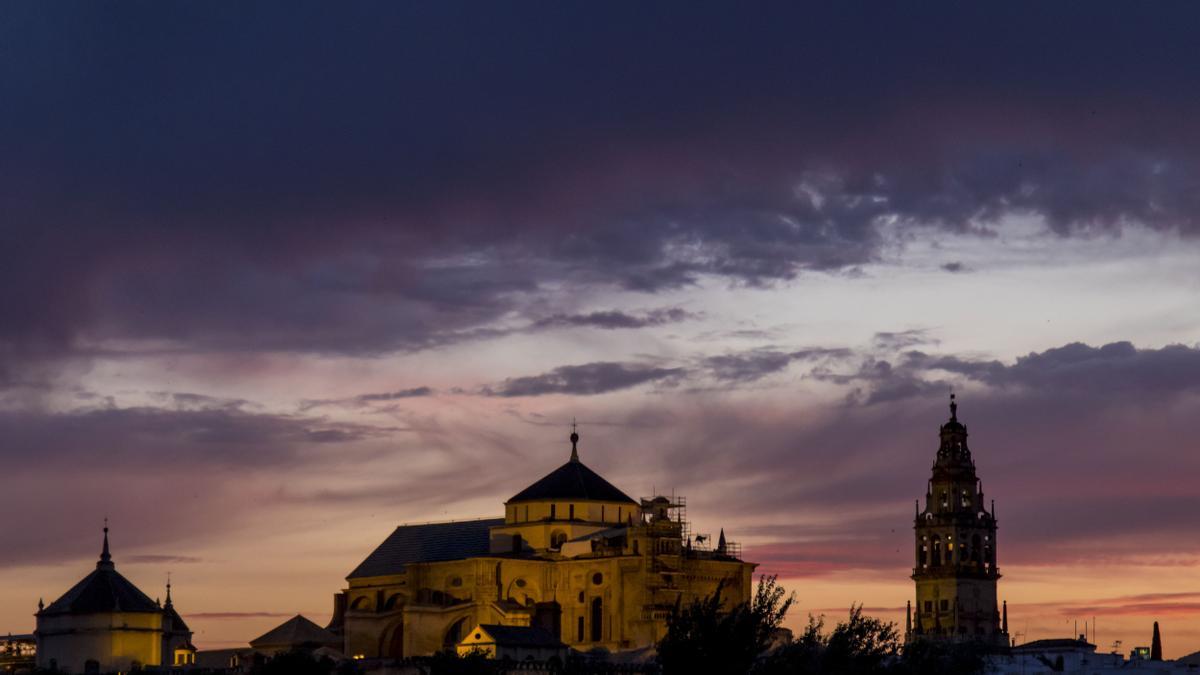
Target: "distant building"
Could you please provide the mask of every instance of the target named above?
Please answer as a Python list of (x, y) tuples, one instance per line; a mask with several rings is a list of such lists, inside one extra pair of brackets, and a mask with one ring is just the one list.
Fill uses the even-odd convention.
[(754, 564), (741, 561), (739, 548), (721, 537), (714, 548), (707, 537), (691, 535), (684, 514), (684, 499), (664, 497), (635, 501), (580, 461), (574, 432), (570, 460), (506, 501), (504, 518), (399, 527), (347, 577), (348, 587), (335, 598), (335, 616), (328, 627), (343, 634), (345, 654), (354, 658), (408, 657), (455, 649), (475, 626), (536, 626), (563, 643), (580, 650), (632, 650), (653, 646), (665, 633), (667, 615), (676, 603), (710, 595), (722, 584), (724, 601), (730, 605), (750, 600)]
[(249, 643), (252, 650), (269, 655), (298, 650), (314, 651), (321, 648), (341, 650), (342, 638), (301, 615), (297, 615)]
[(905, 634), (908, 640), (929, 639), (979, 642), (1001, 647), (1008, 646), (1007, 608), (1003, 618), (997, 600), (997, 524), (994, 507), (988, 510), (967, 441), (967, 428), (957, 419), (957, 404), (951, 394), (951, 418), (939, 428), (940, 443), (922, 510), (918, 500), (915, 522), (915, 565), (912, 577), (916, 587), (916, 607), (909, 607)]
[(116, 571), (109, 549), (108, 530), (106, 525), (102, 551), (96, 569), (49, 606), (40, 605), (36, 616), (37, 664), (39, 668), (56, 669), (68, 673), (100, 673), (135, 670), (139, 668), (174, 665), (178, 658), (190, 663), (196, 649), (190, 645), (192, 634), (171, 603), (169, 592), (167, 607), (162, 607)]
[(548, 661), (552, 659), (564, 660), (568, 649), (566, 645), (554, 635), (539, 626), (508, 626), (489, 624), (482, 624), (470, 630), (457, 647), (457, 652), (461, 657), (477, 652), (482, 653), (493, 659), (520, 661)]
[(8, 673), (27, 672), (34, 667), (36, 659), (36, 637), (32, 634), (10, 634), (0, 637), (0, 673)]

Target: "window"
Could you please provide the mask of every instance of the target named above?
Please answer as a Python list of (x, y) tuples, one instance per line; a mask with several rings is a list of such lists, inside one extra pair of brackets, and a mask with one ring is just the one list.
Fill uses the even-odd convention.
[(926, 600), (924, 603), (924, 608), (926, 613), (932, 612), (933, 608), (933, 604), (931, 600)]
[(570, 503), (569, 508), (569, 512), (568, 519), (570, 520), (574, 520), (575, 518), (575, 505)]
[(567, 534), (560, 530), (556, 530), (551, 535), (550, 544), (550, 548), (556, 550), (560, 549), (567, 540)]
[(602, 600), (599, 596), (592, 599), (591, 608), (591, 642), (599, 642), (603, 640), (603, 613)]
[(512, 552), (517, 553), (521, 552), (523, 549), (523, 542), (521, 534), (514, 534), (512, 540)]
[(583, 616), (579, 616), (577, 622), (577, 642), (584, 642), (585, 624), (585, 620)]
[(556, 504), (551, 503), (550, 508), (550, 519), (552, 520), (556, 518)]
[(597, 572), (592, 575), (592, 583), (595, 585), (601, 585), (604, 579), (602, 573)]
[(941, 599), (939, 608), (941, 612), (948, 611), (949, 607), (949, 603), (947, 599)]

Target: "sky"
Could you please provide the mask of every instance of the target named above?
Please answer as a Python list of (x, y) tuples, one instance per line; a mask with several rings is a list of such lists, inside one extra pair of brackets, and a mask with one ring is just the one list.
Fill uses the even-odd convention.
[(821, 612), (836, 621), (853, 602), (900, 623), (911, 584), (913, 501), (922, 495), (953, 390), (987, 496), (997, 501), (1000, 590), (1018, 640), (1069, 636), (1094, 621), (1100, 647), (1147, 645), (1157, 619), (1169, 658), (1200, 650), (1200, 252), (1200, 50), (1195, 3), (644, 3), (125, 2), (9, 2), (0, 7), (0, 386), (0, 631), (30, 632), (38, 598), (51, 602), (92, 568), (107, 515), (117, 568), (154, 597), (172, 574), (175, 601), (204, 649), (241, 645), (298, 612), (324, 623), (345, 577), (397, 524), (499, 515), (503, 501), (568, 459), (570, 420), (578, 419), (582, 460), (631, 495), (683, 494), (696, 532), (724, 532), (798, 597), (791, 625)]

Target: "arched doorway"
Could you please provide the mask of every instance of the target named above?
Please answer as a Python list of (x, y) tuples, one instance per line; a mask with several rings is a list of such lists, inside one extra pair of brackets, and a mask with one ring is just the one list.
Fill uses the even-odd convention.
[(443, 649), (453, 651), (463, 638), (468, 627), (466, 625), (467, 617), (462, 617), (452, 623), (446, 632), (443, 641)]
[(404, 652), (404, 629), (403, 622), (399, 620), (392, 631), (387, 643), (387, 647), (382, 656), (397, 659), (403, 659), (405, 655)]

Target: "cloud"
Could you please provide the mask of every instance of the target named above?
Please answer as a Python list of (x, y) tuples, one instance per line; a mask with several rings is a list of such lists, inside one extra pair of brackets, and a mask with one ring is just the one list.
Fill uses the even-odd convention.
[(583, 395), (595, 395), (628, 389), (644, 384), (655, 382), (667, 383), (684, 375), (686, 371), (681, 367), (666, 368), (640, 364), (613, 362), (595, 362), (579, 365), (563, 366), (539, 375), (510, 378), (494, 386), (485, 388), (484, 393), (489, 396), (512, 397), (538, 396), (552, 394)]
[(302, 412), (325, 406), (362, 407), (373, 403), (390, 402), (407, 399), (429, 397), (435, 395), (435, 390), (427, 386), (421, 386), (386, 392), (361, 394), (350, 398), (336, 399), (303, 400), (299, 407)]
[(643, 313), (629, 313), (617, 310), (596, 311), (584, 314), (557, 314), (535, 321), (531, 328), (542, 329), (568, 327), (587, 327), (608, 330), (642, 328), (676, 323), (696, 318), (697, 315), (679, 308), (668, 308), (651, 310)]
[(970, 271), (970, 270), (964, 263), (956, 261), (943, 263), (940, 267), (944, 271), (952, 273), (958, 273)]
[[(99, 548), (100, 516), (111, 516), (114, 554), (120, 560), (149, 563), (195, 561), (191, 555), (165, 555), (154, 551), (192, 546), (215, 533), (230, 537), (238, 527), (238, 514), (250, 510), (258, 512), (269, 506), (261, 502), (264, 488), (287, 477), (335, 466), (349, 457), (370, 458), (369, 445), (392, 437), (389, 429), (286, 415), (248, 412), (229, 408), (105, 408), (61, 412), (28, 410), (0, 412), (0, 459), (7, 467), (6, 496), (40, 514), (37, 529), (15, 521), (0, 524), (0, 538), (10, 543), (0, 554), (0, 567), (49, 562), (91, 555)], [(81, 528), (90, 535), (81, 541)]]
[[(884, 258), (898, 241), (953, 232), (987, 237), (996, 221), (1015, 215), (1043, 221), (1053, 236), (1098, 236), (1140, 226), (1189, 237), (1200, 231), (1197, 99), (1190, 94), (1197, 48), (1177, 32), (1195, 19), (1192, 8), (1172, 8), (1131, 30), (1118, 12), (1096, 14), (1088, 29), (1044, 39), (1020, 28), (1072, 25), (1065, 8), (1039, 7), (980, 20), (974, 8), (882, 13), (867, 28), (854, 8), (775, 8), (749, 20), (711, 9), (680, 18), (613, 7), (590, 13), (582, 31), (574, 8), (559, 8), (532, 22), (506, 12), (478, 11), (467, 24), (453, 9), (394, 7), (366, 19), (328, 8), (300, 16), (275, 16), (266, 41), (218, 7), (195, 10), (164, 6), (84, 21), (64, 10), (15, 12), (1, 29), (11, 50), (0, 96), (27, 104), (0, 121), (0, 135), (18, 140), (0, 158), (6, 231), (19, 244), (0, 254), (0, 354), (0, 381), (22, 381), (36, 365), (111, 352), (291, 352), (363, 355), (432, 348), (507, 330), (514, 317), (551, 326), (634, 327), (684, 320), (678, 315), (608, 311), (543, 316), (542, 308), (600, 291), (666, 292), (713, 279), (736, 285), (768, 286), (814, 272), (844, 272)], [(357, 38), (334, 55), (309, 48), (329, 25)], [(196, 23), (209, 28), (188, 36), (146, 28)], [(825, 26), (798, 39), (794, 25)], [(461, 86), (445, 92), (446, 72)], [(124, 94), (96, 99), (96, 89)], [(161, 95), (168, 70), (172, 95)]]
[(262, 611), (260, 612), (190, 612), (186, 615), (189, 619), (208, 620), (235, 620), (251, 618), (278, 618), (295, 616), (293, 613), (287, 613)]
[(840, 348), (812, 348), (787, 352), (766, 348), (707, 357), (703, 359), (703, 365), (717, 381), (741, 383), (753, 382), (783, 370), (795, 361), (835, 360), (845, 358), (851, 355), (851, 350)]
[(880, 350), (891, 352), (906, 349), (918, 345), (938, 344), (939, 340), (931, 336), (929, 329), (911, 329), (903, 331), (876, 332), (872, 339), (872, 346)]
[(197, 564), (205, 561), (202, 558), (190, 556), (151, 554), (137, 554), (123, 557), (123, 561), (134, 564)]

